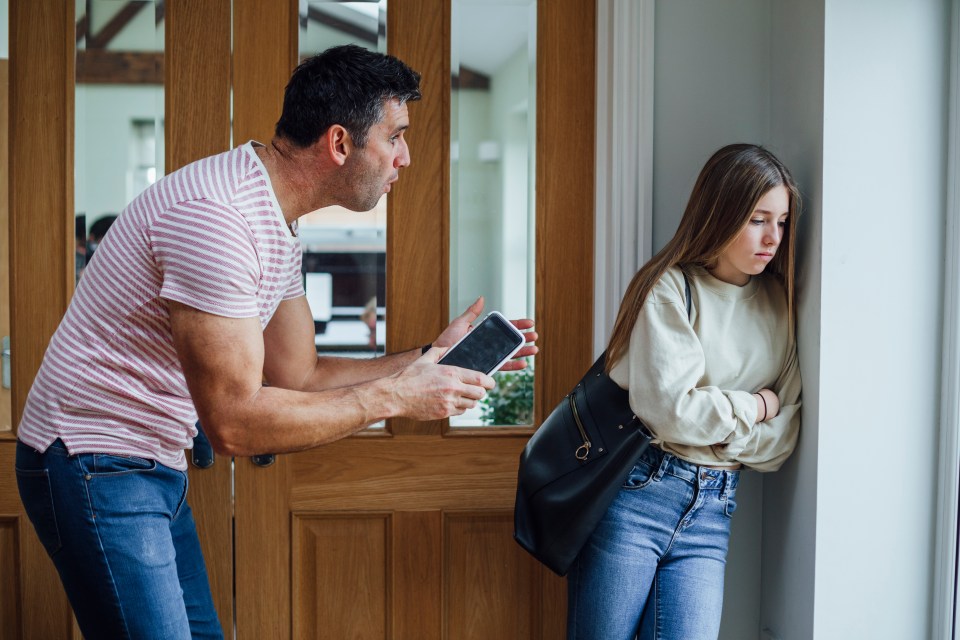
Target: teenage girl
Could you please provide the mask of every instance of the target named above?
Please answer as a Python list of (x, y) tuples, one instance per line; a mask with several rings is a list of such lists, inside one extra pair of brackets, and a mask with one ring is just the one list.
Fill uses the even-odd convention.
[(653, 443), (636, 463), (619, 494), (581, 552), (569, 575), (568, 639), (573, 640), (716, 640), (720, 626), (725, 562), (740, 470), (775, 471), (795, 448), (799, 427), (801, 385), (794, 330), (794, 240), (800, 193), (786, 167), (770, 152), (756, 145), (736, 144), (719, 149), (702, 168), (674, 239), (635, 275), (624, 297), (606, 353), (610, 378), (628, 390), (632, 409), (654, 436)]

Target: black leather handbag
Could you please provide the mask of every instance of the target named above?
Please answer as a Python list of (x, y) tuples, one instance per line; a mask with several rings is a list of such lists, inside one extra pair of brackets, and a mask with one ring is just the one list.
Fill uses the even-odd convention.
[[(650, 445), (651, 437), (629, 406), (628, 391), (613, 382), (604, 371), (605, 352), (574, 388), (558, 405), (529, 440), (521, 455), (514, 514), (515, 540), (538, 560), (559, 575), (564, 576), (621, 488), (640, 455)], [(684, 275), (688, 318), (691, 308), (689, 283)]]

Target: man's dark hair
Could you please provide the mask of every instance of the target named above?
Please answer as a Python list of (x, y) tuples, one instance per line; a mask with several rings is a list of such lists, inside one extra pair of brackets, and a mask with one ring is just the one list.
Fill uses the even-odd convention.
[(384, 104), (387, 100), (396, 99), (402, 103), (419, 100), (421, 96), (419, 87), (420, 75), (395, 57), (374, 52), (355, 45), (346, 45), (331, 48), (302, 62), (295, 70), (285, 90), (282, 114), (276, 126), (276, 135), (285, 138), (302, 148), (314, 144), (331, 125), (338, 124), (346, 129), (357, 146), (364, 147), (370, 126), (382, 121)]
[(89, 233), (93, 240), (98, 241), (102, 240), (113, 223), (117, 218), (117, 214), (107, 214), (97, 219), (91, 226)]

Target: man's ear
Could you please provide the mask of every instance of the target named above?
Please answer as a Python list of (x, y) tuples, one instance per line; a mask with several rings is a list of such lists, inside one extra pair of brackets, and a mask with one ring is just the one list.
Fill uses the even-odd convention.
[(322, 139), (325, 143), (326, 149), (331, 160), (338, 165), (343, 165), (346, 161), (347, 156), (352, 152), (353, 146), (353, 141), (348, 131), (341, 125), (334, 124), (327, 130)]

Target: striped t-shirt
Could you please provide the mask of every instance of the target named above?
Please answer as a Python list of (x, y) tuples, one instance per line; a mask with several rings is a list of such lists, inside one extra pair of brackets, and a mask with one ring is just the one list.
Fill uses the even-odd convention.
[(85, 270), (66, 314), (50, 343), (29, 394), (18, 432), (18, 439), (42, 452), (58, 437), (71, 453), (107, 453), (146, 457), (177, 469), (186, 469), (184, 450), (192, 445), (197, 417), (172, 340), (167, 300), (176, 301), (208, 313), (231, 318), (258, 317), (265, 328), (281, 301), (303, 295), (300, 243), (284, 219), (266, 171), (250, 142), (229, 152), (197, 161), (162, 179), (140, 194), (118, 217)]

